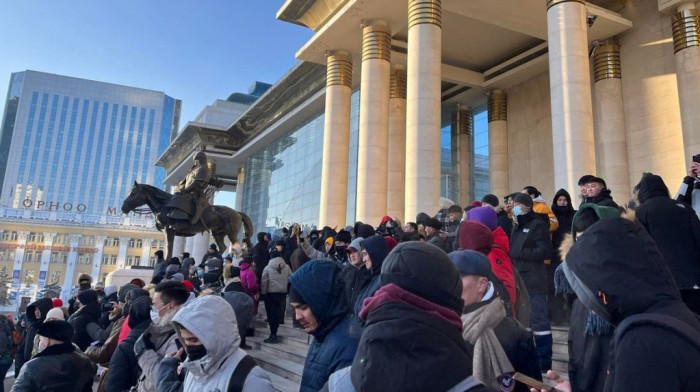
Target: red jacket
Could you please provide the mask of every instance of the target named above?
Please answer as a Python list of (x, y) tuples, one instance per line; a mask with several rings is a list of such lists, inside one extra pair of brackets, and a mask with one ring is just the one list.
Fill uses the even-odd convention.
[(497, 227), (493, 232), (494, 240), (494, 245), (491, 251), (487, 256), (491, 262), (492, 271), (497, 278), (501, 280), (503, 284), (510, 296), (512, 308), (515, 310), (516, 296), (516, 288), (514, 279), (512, 262), (509, 256), (509, 252), (510, 248), (509, 244), (509, 240), (506, 234), (501, 227)]

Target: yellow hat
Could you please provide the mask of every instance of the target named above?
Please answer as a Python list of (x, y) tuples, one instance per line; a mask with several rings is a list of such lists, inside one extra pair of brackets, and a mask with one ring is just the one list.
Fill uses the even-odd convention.
[(334, 238), (332, 237), (330, 237), (325, 240), (325, 243), (332, 245), (333, 245), (334, 241)]

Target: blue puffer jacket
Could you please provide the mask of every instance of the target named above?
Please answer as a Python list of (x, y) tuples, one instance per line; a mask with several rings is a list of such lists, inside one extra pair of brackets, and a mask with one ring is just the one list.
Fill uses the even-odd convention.
[(311, 309), (318, 323), (318, 328), (311, 333), (315, 338), (308, 351), (301, 382), (300, 392), (315, 392), (320, 390), (327, 381), (330, 374), (351, 364), (359, 343), (359, 330), (354, 332), (347, 314), (347, 309), (343, 301), (343, 283), (339, 276), (340, 268), (333, 262), (326, 260), (314, 260), (306, 263), (289, 278), (290, 282), (293, 287), (301, 296)]

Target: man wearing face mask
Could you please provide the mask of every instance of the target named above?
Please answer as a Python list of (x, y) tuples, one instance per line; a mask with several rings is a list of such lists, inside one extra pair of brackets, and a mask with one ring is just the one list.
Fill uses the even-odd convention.
[(79, 304), (77, 300), (77, 294), (81, 292), (86, 290), (91, 289), (92, 278), (89, 274), (81, 273), (78, 278), (79, 289), (77, 293), (73, 297), (69, 299), (68, 304), (69, 304), (68, 309), (68, 314), (71, 315), (77, 311), (79, 307)]
[(138, 360), (138, 364), (142, 371), (138, 386), (138, 392), (156, 392), (156, 387), (155, 373), (160, 362), (166, 354), (177, 351), (175, 330), (171, 323), (172, 319), (182, 307), (189, 297), (188, 291), (182, 283), (174, 281), (160, 282), (156, 287), (150, 314), (152, 323), (144, 332), (134, 345), (134, 351)]
[[(232, 385), (240, 385), (243, 392), (272, 392), (276, 391), (265, 371), (256, 364), (255, 360), (239, 347), (240, 339), (234, 310), (225, 299), (217, 295), (206, 295), (196, 299), (176, 314), (172, 321), (183, 348), (174, 353), (169, 354), (160, 364), (157, 375), (159, 389), (191, 391), (229, 391)], [(186, 374), (183, 382), (179, 382), (177, 370), (179, 360), (186, 355), (181, 365)], [(218, 326), (218, 329), (212, 329), (212, 325)]]
[(59, 320), (53, 320), (44, 322), (38, 329), (39, 343), (37, 355), (23, 366), (11, 391), (21, 392), (38, 391), (48, 391), (85, 392), (92, 391), (93, 377), (96, 371), (96, 366), (81, 352), (72, 345), (73, 328), (68, 322)]
[(547, 280), (546, 269), (544, 261), (552, 258), (552, 244), (550, 238), (548, 225), (533, 212), (533, 202), (531, 197), (524, 193), (519, 193), (514, 196), (514, 206), (512, 211), (516, 225), (513, 229), (510, 239), (510, 258), (524, 281), (530, 296), (531, 310), (531, 328), (534, 334), (540, 367), (544, 373), (551, 368), (552, 348), (552, 337), (547, 305)]
[(337, 264), (342, 267), (348, 264), (348, 256), (345, 251), (352, 240), (352, 236), (350, 232), (345, 230), (341, 230), (333, 237), (329, 237), (331, 245), (330, 249), (325, 253), (313, 248), (310, 242), (304, 241), (304, 236), (298, 236), (299, 242), (299, 247), (302, 248), (310, 259), (329, 259), (333, 261)]

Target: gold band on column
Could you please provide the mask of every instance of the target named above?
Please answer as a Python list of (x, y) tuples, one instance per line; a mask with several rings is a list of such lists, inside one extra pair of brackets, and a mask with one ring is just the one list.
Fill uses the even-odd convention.
[(469, 135), (471, 134), (472, 120), (471, 110), (459, 108), (453, 114), (453, 125), (452, 132), (456, 134), (462, 134)]
[(441, 28), (441, 0), (409, 0), (408, 12), (409, 28), (419, 24), (434, 24)]
[(386, 26), (376, 25), (370, 25), (363, 28), (362, 61), (373, 59), (378, 59), (388, 61), (390, 61), (391, 55), (391, 37), (388, 29)]
[(570, 2), (577, 2), (583, 4), (585, 4), (585, 0), (547, 0), (546, 3), (547, 10), (553, 6), (561, 3)]
[(348, 55), (337, 53), (327, 56), (327, 86), (340, 85), (346, 86), (352, 88), (352, 61), (350, 56)]
[(610, 78), (621, 78), (620, 51), (620, 47), (617, 45), (603, 45), (595, 49), (595, 53), (593, 58), (594, 76), (594, 82)]
[(407, 80), (406, 71), (403, 69), (395, 69), (391, 71), (390, 84), (390, 98), (406, 99), (407, 95), (407, 86), (406, 82)]
[(674, 54), (689, 47), (700, 46), (700, 12), (696, 9), (687, 9), (674, 14), (672, 18), (672, 26), (674, 46)]
[(210, 177), (214, 178), (216, 175), (216, 168), (217, 166), (215, 161), (211, 161), (211, 160), (207, 162), (207, 166), (210, 174)]
[(501, 91), (493, 91), (488, 96), (487, 106), (488, 122), (499, 121), (507, 121), (507, 99), (505, 94)]
[(245, 177), (245, 169), (244, 167), (240, 167), (238, 171), (237, 180), (237, 185), (240, 185), (244, 183)]

